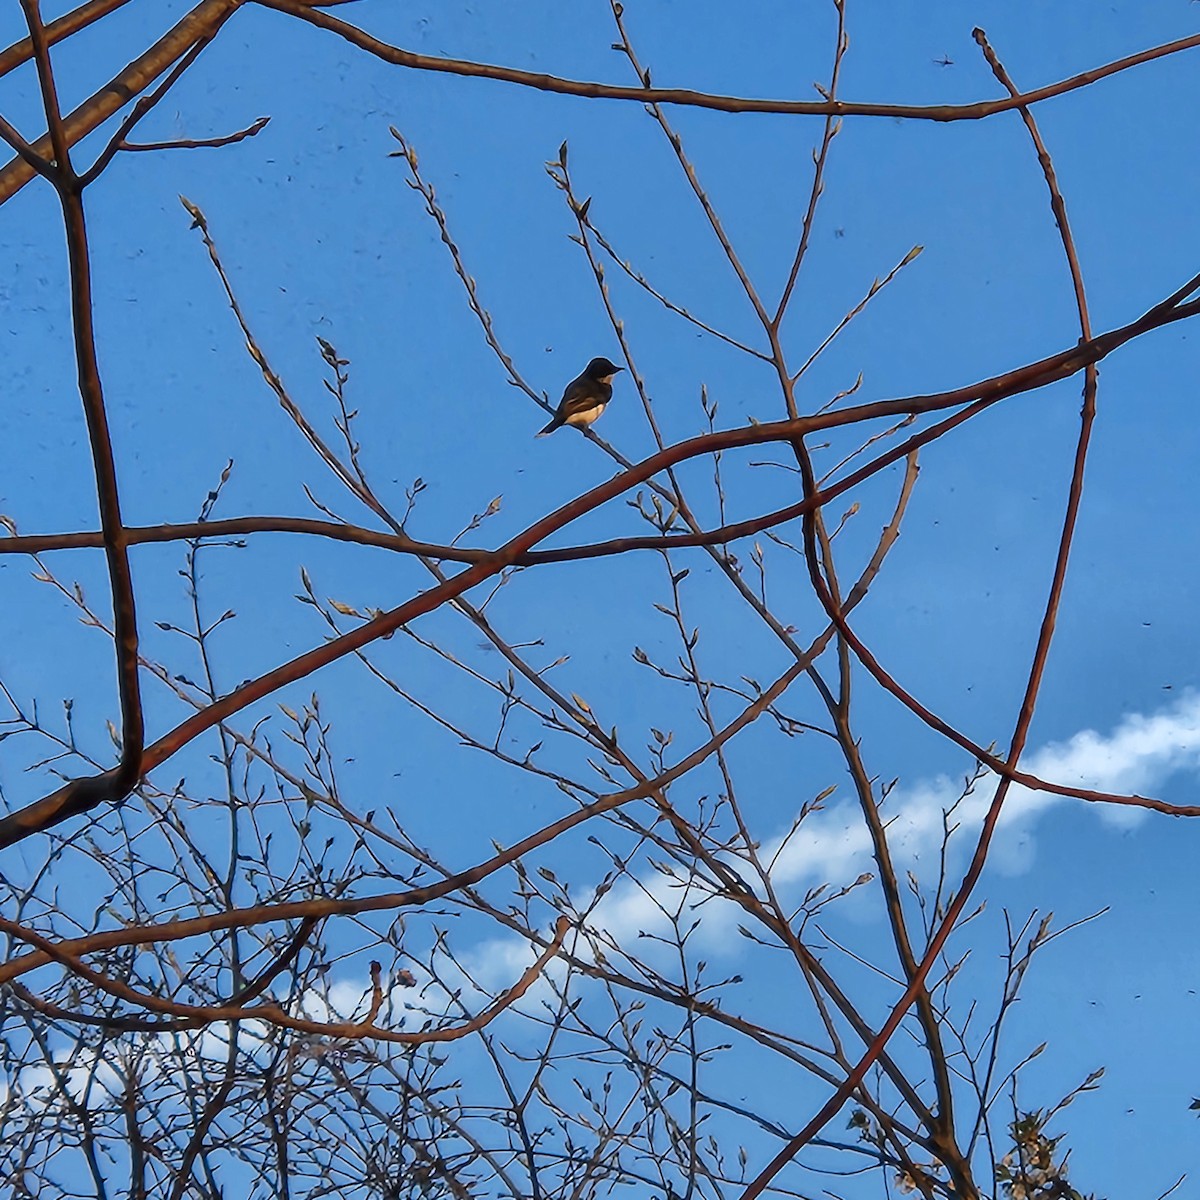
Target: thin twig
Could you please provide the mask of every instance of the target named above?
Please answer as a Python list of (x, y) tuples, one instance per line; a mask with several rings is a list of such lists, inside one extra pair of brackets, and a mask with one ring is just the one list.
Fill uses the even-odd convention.
[(133, 152), (141, 152), (180, 149), (219, 148), (234, 144), (255, 136), (264, 129), (271, 119), (269, 115), (259, 118), (250, 125), (232, 134), (204, 139), (178, 139), (158, 142), (140, 143), (132, 143), (123, 140), (119, 146), (120, 151)]

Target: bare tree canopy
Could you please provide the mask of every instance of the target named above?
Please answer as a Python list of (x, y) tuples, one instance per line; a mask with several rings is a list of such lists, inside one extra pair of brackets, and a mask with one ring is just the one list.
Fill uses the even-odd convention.
[(1190, 910), (1200, 718), (1195, 675), (1197, 372), (1200, 38), (1187, 3), (1131, 0), (1086, 13), (1030, 6), (630, 3), (417, 6), (374, 0), (90, 0), (75, 7), (20, 0), (0, 15), (0, 191), (8, 435), (0, 444), (0, 568), (7, 626), (0, 662), (1, 1181), (14, 1197), (269, 1197), (752, 1200), (759, 1195), (1091, 1200), (1185, 1189), (1195, 1132), (1197, 959), (1176, 915)]

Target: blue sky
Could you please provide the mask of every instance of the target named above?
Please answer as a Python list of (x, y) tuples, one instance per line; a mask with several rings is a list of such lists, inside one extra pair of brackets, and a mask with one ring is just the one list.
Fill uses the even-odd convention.
[[(502, 341), (524, 377), (553, 398), (592, 354), (619, 355), (563, 200), (543, 168), (568, 139), (572, 177), (599, 228), (659, 288), (729, 334), (760, 344), (754, 318), (655, 124), (638, 105), (576, 101), (495, 83), (400, 71), (271, 11), (247, 6), (140, 131), (145, 138), (207, 137), (272, 116), (261, 136), (227, 149), (122, 156), (89, 194), (101, 359), (128, 522), (190, 521), (230, 458), (235, 463), (216, 515), (314, 514), (302, 484), (353, 522), (370, 523), (318, 463), (261, 382), (178, 194), (201, 206), (258, 339), (315, 424), (332, 431), (316, 336), (347, 357), (367, 473), (393, 505), (417, 476), (428, 482), (410, 529), (418, 537), (447, 541), (497, 495), (504, 503), (469, 542), (493, 545), (612, 472), (612, 464), (570, 430), (535, 443), (542, 415), (504, 376), (467, 310), (459, 281), (387, 132), (394, 124), (416, 148)], [(925, 247), (807, 374), (799, 400), (814, 409), (862, 376), (863, 401), (953, 387), (1060, 350), (1078, 339), (1073, 300), (1038, 163), (1016, 114), (951, 125), (848, 119), (834, 145), (812, 244), (784, 332), (797, 362), (916, 244)], [(1194, 1161), (1198, 947), (1181, 916), (1195, 905), (1193, 826), (1164, 817), (1116, 823), (1068, 801), (1039, 807), (1004, 831), (982, 888), (990, 908), (1053, 910), (1064, 924), (1108, 905), (1108, 915), (1044, 952), (1013, 1021), (1013, 1044), (1051, 1046), (1030, 1071), (1026, 1103), (1049, 1104), (1097, 1065), (1111, 1067), (1105, 1086), (1070, 1110), (1073, 1178), (1083, 1190), (1158, 1194)], [(1029, 746), (1039, 763), (1193, 804), (1198, 760), (1195, 504), (1197, 328), (1185, 322), (1150, 335), (1102, 364), (1097, 428), (1062, 617)], [(927, 451), (902, 537), (854, 626), (910, 691), (985, 745), (1010, 735), (1050, 576), (1078, 424), (1079, 378), (1006, 402)], [(1197, 51), (1134, 70), (1036, 109), (1068, 205), (1097, 330), (1124, 324), (1176, 288), (1200, 263)], [(998, 89), (970, 35), (980, 24), (1020, 87), (1042, 84), (1196, 30), (1196, 8), (1181, 0), (1066, 6), (850, 3), (842, 97), (922, 104), (992, 98)], [(32, 185), (2, 210), (0, 321), (9, 433), (0, 443), (0, 507), (25, 533), (95, 527), (94, 494), (71, 358), (59, 216), (48, 188)], [(346, 663), (292, 690), (293, 705), (317, 687), (332, 718), (348, 796), (397, 802), (418, 836), (460, 866), (564, 811), (564, 796), (468, 753)], [(660, 563), (648, 556), (548, 567), (516, 577), (488, 610), (510, 641), (545, 640), (544, 661), (571, 654), (556, 680), (641, 742), (666, 709), (677, 715), (681, 750), (697, 740), (690, 706), (635, 667), (632, 646), (672, 654)], [(389, 607), (428, 584), (419, 567), (376, 550), (264, 535), (205, 557), (208, 604), (238, 611), (221, 641), (223, 689), (320, 643), (326, 629), (294, 596), (304, 564), (318, 593), (358, 607)], [(641, 0), (625, 4), (628, 27), (657, 84), (806, 99), (829, 72), (832, 5)], [(807, 198), (818, 120), (677, 110), (671, 114), (740, 254), (768, 297), (782, 286)], [(337, 13), (409, 49), (630, 84), (606, 3), (403, 6), (364, 0)], [(701, 431), (700, 385), (718, 402), (721, 428), (785, 415), (770, 371), (667, 315), (609, 268), (614, 299), (669, 441)], [(108, 753), (103, 721), (116, 717), (111, 649), (14, 556), (0, 556), (0, 591), (13, 635), (0, 650), (4, 684), (50, 710), (67, 696), (95, 754)], [(855, 716), (871, 771), (900, 781), (897, 806), (910, 816), (971, 765), (860, 676)], [(775, 678), (787, 661), (697, 551), (687, 601), (713, 676)], [(779, 760), (754, 733), (735, 754), (767, 841), (844, 770), (823, 750)], [(63, 93), (82, 99), (186, 6), (132, 4), (58, 53)], [(379, 646), (375, 657), (418, 695), (486, 731), (495, 705), (401, 637)], [(151, 623), (183, 618), (179, 547), (138, 548), (134, 572), (147, 654), (186, 665), (186, 652)], [(733, 517), (794, 499), (795, 476), (747, 463), (784, 455), (766, 450), (727, 456)], [(863, 506), (838, 544), (845, 571), (857, 570), (890, 512), (900, 476), (895, 468), (854, 495)], [(627, 375), (598, 431), (634, 460), (654, 446)], [(771, 596), (799, 627), (816, 631), (802, 569), (771, 546)], [(6, 743), (0, 778), (9, 805), (28, 803), (51, 785)], [(39, 128), (31, 75), (0, 79), (0, 111), (27, 133)], [(106, 586), (100, 556), (80, 552), (51, 561), (103, 610)], [(471, 626), (440, 613), (419, 629), (490, 671)], [(644, 531), (620, 502), (579, 523), (570, 540)], [(587, 888), (600, 868), (572, 843), (546, 858)], [(151, 688), (147, 716), (152, 738), (180, 719), (182, 706)], [(684, 471), (706, 524), (717, 519), (706, 466)], [(867, 947), (882, 933), (877, 910), (863, 903), (845, 918)], [(741, 940), (717, 924), (712, 953), (740, 962)], [(796, 1128), (821, 1100), (781, 1106), (771, 1115)], [(0, 42), (22, 35), (13, 4), (0, 17)], [(788, 710), (815, 719), (814, 696), (795, 690)]]

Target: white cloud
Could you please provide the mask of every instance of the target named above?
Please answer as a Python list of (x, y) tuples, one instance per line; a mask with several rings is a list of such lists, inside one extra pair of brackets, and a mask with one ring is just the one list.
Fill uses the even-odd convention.
[(334, 1024), (362, 1020), (368, 1011), (371, 999), (371, 986), (369, 982), (340, 979), (330, 983), (328, 987), (320, 991), (313, 989), (307, 990), (300, 999), (298, 1015), (304, 1019), (327, 1024)]
[[(1051, 743), (1024, 755), (1021, 769), (1048, 781), (1115, 793), (1154, 793), (1173, 773), (1200, 768), (1200, 694), (1188, 693), (1173, 705), (1153, 715), (1129, 714), (1107, 735), (1086, 729), (1061, 742)], [(869, 843), (856, 806), (846, 801), (815, 821), (809, 818), (779, 860), (774, 877), (777, 883), (849, 882), (860, 870), (869, 868)], [(960, 798), (961, 782), (941, 776), (909, 787), (898, 787), (888, 800), (884, 812), (894, 856), (906, 866), (941, 848), (943, 812)], [(1032, 825), (1050, 808), (1081, 801), (1015, 785), (1006, 798), (996, 845), (1001, 868), (1027, 868), (1032, 851)], [(988, 773), (958, 806), (953, 819), (960, 828), (959, 840), (973, 839), (995, 794), (996, 777)], [(1116, 805), (1094, 805), (1094, 811), (1108, 823), (1127, 828), (1147, 816), (1145, 809)]]
[[(1154, 715), (1129, 714), (1107, 735), (1089, 729), (1029, 752), (1021, 760), (1022, 769), (1046, 780), (1110, 792), (1153, 794), (1175, 773), (1200, 769), (1200, 694), (1189, 693)], [(796, 833), (786, 840), (783, 832), (764, 838), (760, 854), (765, 863), (773, 858), (773, 885), (789, 893), (825, 882), (840, 888), (873, 868), (870, 840), (857, 804), (845, 799), (808, 815)], [(963, 780), (940, 776), (892, 790), (883, 811), (894, 861), (900, 869), (919, 868), (923, 857), (939, 854), (943, 833), (943, 812), (960, 799)], [(619, 944), (630, 942), (642, 931), (661, 932), (667, 927), (659, 905), (673, 910), (682, 897), (681, 884), (655, 873), (635, 884), (626, 880), (613, 888), (595, 907), (588, 925)], [(1008, 873), (1029, 869), (1035, 848), (1033, 834), (1038, 818), (1052, 808), (1081, 801), (1016, 786), (1009, 791), (990, 863)], [(490, 981), (519, 974), (518, 964), (528, 964), (529, 948), (516, 939), (494, 939), (475, 949), (472, 968)], [(960, 851), (973, 843), (995, 791), (996, 777), (985, 775), (954, 812)], [(741, 912), (733, 904), (709, 904), (700, 909), (706, 941), (719, 945), (731, 934)], [(1129, 806), (1089, 805), (1104, 822), (1125, 828), (1145, 818), (1145, 810)]]
[(76, 1104), (87, 1095), (100, 1095), (112, 1100), (121, 1096), (124, 1088), (124, 1074), (108, 1060), (108, 1056), (86, 1047), (55, 1052), (53, 1070), (49, 1064), (30, 1065), (18, 1071), (10, 1089), (7, 1083), (2, 1090), (5, 1103), (12, 1097), (33, 1111), (58, 1102), (64, 1090)]

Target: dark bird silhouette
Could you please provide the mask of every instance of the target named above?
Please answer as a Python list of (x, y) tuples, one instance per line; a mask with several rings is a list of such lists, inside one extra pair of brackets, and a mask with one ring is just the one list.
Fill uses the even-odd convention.
[(565, 424), (582, 429), (591, 425), (603, 412), (612, 397), (612, 380), (615, 374), (625, 369), (614, 364), (604, 357), (596, 357), (589, 362), (582, 373), (567, 385), (553, 418), (536, 436), (547, 436)]

